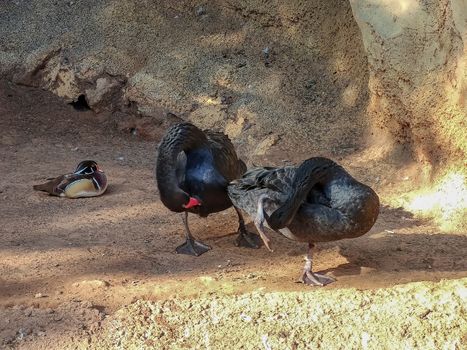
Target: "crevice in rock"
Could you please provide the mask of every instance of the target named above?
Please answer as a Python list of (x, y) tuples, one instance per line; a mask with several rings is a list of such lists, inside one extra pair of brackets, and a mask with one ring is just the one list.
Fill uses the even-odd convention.
[(84, 111), (91, 110), (91, 109), (87, 102), (86, 97), (84, 94), (80, 94), (82, 95), (79, 95), (77, 100), (75, 101), (70, 102), (69, 104), (73, 106), (74, 109), (80, 111)]

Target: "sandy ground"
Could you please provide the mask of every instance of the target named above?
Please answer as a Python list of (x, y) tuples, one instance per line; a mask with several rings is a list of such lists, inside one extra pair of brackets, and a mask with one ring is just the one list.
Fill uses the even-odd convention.
[[(295, 282), (303, 265), (304, 245), (274, 235), (275, 252), (237, 248), (233, 244), (237, 227), (235, 212), (231, 209), (204, 219), (193, 217), (190, 224), (194, 234), (214, 248), (199, 258), (176, 255), (173, 249), (184, 240), (181, 217), (168, 211), (158, 199), (153, 173), (156, 142), (143, 140), (122, 132), (104, 115), (99, 116), (90, 111), (77, 111), (50, 93), (1, 82), (0, 86), (1, 166), (0, 191), (0, 346), (8, 348), (132, 348), (189, 348), (194, 347), (207, 348), (225, 345), (223, 337), (213, 338), (209, 344), (177, 341), (182, 333), (176, 324), (150, 315), (169, 298), (168, 310), (178, 310), (184, 315), (199, 316), (199, 320), (190, 319), (196, 324), (206, 319), (202, 312), (190, 309), (187, 303), (203, 305), (214, 299), (227, 310), (244, 298), (251, 300), (256, 313), (266, 298), (279, 298), (274, 307), (269, 306), (265, 315), (280, 313), (277, 302), (291, 313), (294, 298), (302, 298), (303, 303), (318, 299), (333, 304), (345, 295), (387, 307), (386, 296), (400, 297), (402, 311), (393, 311), (411, 325), (410, 315), (404, 307), (408, 293), (428, 295), (433, 305), (441, 305), (446, 297), (454, 306), (450, 313), (433, 313), (440, 323), (456, 325), (456, 331), (441, 327), (441, 335), (432, 343), (406, 343), (415, 348), (428, 344), (425, 348), (461, 348), (461, 337), (465, 332), (465, 311), (462, 307), (467, 275), (467, 240), (465, 232), (443, 233), (433, 223), (414, 218), (410, 213), (383, 204), (380, 216), (372, 231), (361, 238), (319, 245), (314, 267), (337, 278), (336, 282), (324, 288), (310, 288)], [(74, 200), (56, 198), (32, 191), (32, 185), (52, 176), (71, 171), (79, 161), (88, 158), (97, 160), (107, 173), (111, 185), (103, 197)], [(138, 343), (145, 330), (158, 320), (172, 330), (171, 337), (165, 329), (160, 337), (149, 332), (152, 343)], [(290, 339), (308, 339), (296, 334), (281, 345), (276, 338), (273, 348), (306, 348), (306, 343), (292, 343)], [(139, 320), (133, 328), (124, 323), (136, 312)], [(267, 340), (254, 343), (244, 348), (268, 348)], [(127, 330), (119, 337), (111, 330), (119, 324)], [(393, 286), (421, 281), (425, 283), (398, 287)], [(365, 341), (376, 349), (379, 342), (371, 343), (371, 336)], [(255, 335), (259, 328), (251, 327), (250, 332)], [(239, 343), (238, 336), (226, 338)], [(352, 320), (352, 312), (349, 308), (346, 316)], [(341, 327), (337, 321), (328, 327)], [(146, 318), (145, 307), (151, 310)]]

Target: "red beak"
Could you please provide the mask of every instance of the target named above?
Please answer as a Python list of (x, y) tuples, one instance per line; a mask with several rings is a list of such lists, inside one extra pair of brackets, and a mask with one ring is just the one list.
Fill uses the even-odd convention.
[(190, 197), (189, 201), (188, 203), (183, 205), (183, 207), (187, 209), (197, 206), (201, 205), (200, 201), (193, 197)]

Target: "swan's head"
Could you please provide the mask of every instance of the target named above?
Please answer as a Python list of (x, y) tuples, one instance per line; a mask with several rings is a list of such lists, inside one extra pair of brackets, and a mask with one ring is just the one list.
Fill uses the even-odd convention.
[(161, 195), (161, 200), (166, 207), (172, 211), (177, 212), (182, 212), (186, 211), (195, 212), (202, 205), (201, 201), (197, 198), (190, 196), (187, 192), (180, 190), (167, 194)]
[(293, 218), (293, 214), (292, 216), (289, 210), (282, 206), (273, 212), (267, 219), (268, 224), (271, 229), (276, 230), (282, 229), (290, 224)]

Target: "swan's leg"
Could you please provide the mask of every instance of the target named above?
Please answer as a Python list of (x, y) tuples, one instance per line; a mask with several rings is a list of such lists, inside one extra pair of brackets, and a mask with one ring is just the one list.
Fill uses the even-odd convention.
[(258, 201), (257, 212), (256, 219), (255, 217), (254, 223), (260, 235), (260, 236), (268, 250), (272, 252), (273, 251), (269, 245), (270, 239), (266, 233), (265, 231), (264, 224), (265, 219), (264, 210), (264, 201), (268, 198), (264, 196), (261, 196)]
[(183, 222), (185, 226), (186, 236), (186, 242), (175, 249), (178, 254), (184, 254), (198, 256), (206, 252), (211, 249), (211, 247), (199, 241), (195, 240), (190, 231), (188, 224), (188, 212), (185, 212), (182, 217)]
[(258, 235), (247, 231), (245, 225), (244, 221), (243, 216), (238, 208), (234, 206), (238, 216), (239, 220), (239, 227), (238, 232), (239, 234), (236, 239), (235, 244), (236, 246), (240, 246), (244, 247), (257, 249), (261, 246), (262, 242)]
[(300, 282), (313, 286), (322, 286), (326, 285), (335, 281), (333, 278), (325, 275), (312, 272), (312, 263), (313, 259), (312, 256), (314, 245), (313, 243), (309, 243), (309, 246), (306, 258), (306, 262), (304, 268), (303, 274), (300, 278)]

